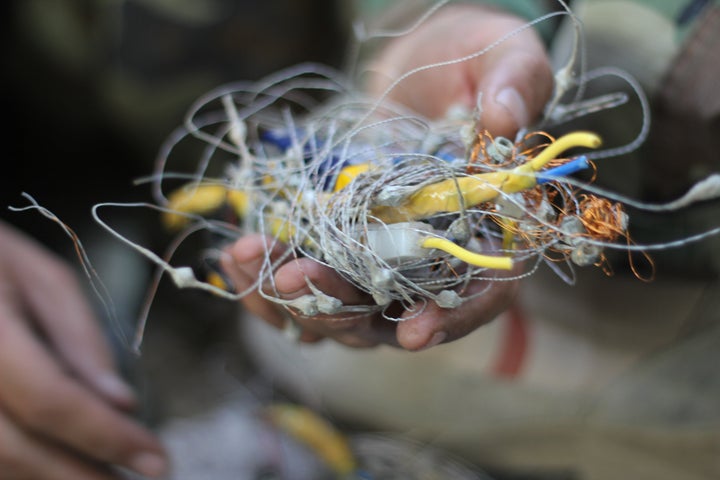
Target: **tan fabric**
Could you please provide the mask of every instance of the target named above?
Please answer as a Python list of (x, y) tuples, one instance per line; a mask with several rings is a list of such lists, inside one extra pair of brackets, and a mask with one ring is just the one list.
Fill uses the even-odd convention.
[(408, 435), (448, 449), (482, 465), (533, 471), (575, 472), (582, 479), (629, 478), (639, 480), (715, 479), (720, 473), (720, 379), (715, 370), (720, 361), (720, 297), (717, 284), (662, 279), (649, 285), (634, 278), (607, 278), (597, 270), (583, 272), (575, 286), (567, 286), (546, 270), (524, 282), (519, 308), (527, 341), (517, 369), (509, 373), (498, 369), (498, 362), (513, 345), (508, 342), (508, 314), (459, 341), (415, 354), (388, 348), (355, 351), (329, 342), (314, 346), (290, 344), (282, 335), (253, 318), (246, 318), (243, 327), (249, 352), (266, 375), (331, 418), (366, 427)]

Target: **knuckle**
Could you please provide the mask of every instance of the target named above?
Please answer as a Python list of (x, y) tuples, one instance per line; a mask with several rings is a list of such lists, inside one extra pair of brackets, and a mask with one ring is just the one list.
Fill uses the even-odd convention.
[(50, 384), (34, 388), (32, 392), (25, 392), (24, 401), (16, 406), (14, 412), (19, 422), (26, 427), (35, 431), (57, 431), (77, 421), (83, 407), (79, 403), (81, 399), (73, 391), (72, 387), (64, 382), (54, 382)]
[(39, 398), (34, 398), (26, 403), (21, 410), (20, 414), (24, 423), (34, 430), (41, 430), (51, 428), (66, 420), (68, 416), (67, 410), (62, 403), (57, 401), (56, 397), (42, 396)]
[(336, 341), (348, 347), (357, 349), (372, 348), (378, 346), (379, 342), (375, 340), (356, 335), (341, 335), (343, 336), (334, 337)]
[(19, 433), (16, 428), (12, 425), (8, 419), (4, 417), (2, 411), (0, 411), (0, 472), (5, 472), (10, 474), (10, 478), (12, 478), (12, 472), (17, 472), (22, 466), (22, 450), (18, 447), (19, 441)]

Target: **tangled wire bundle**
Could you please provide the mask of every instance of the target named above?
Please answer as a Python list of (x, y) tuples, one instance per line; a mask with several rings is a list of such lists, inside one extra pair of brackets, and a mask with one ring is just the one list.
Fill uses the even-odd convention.
[[(214, 208), (225, 202), (232, 205), (239, 221), (232, 237), (247, 232), (259, 232), (289, 245), (288, 255), (309, 256), (336, 270), (361, 289), (371, 294), (381, 308), (396, 300), (412, 304), (419, 298), (430, 299), (445, 307), (456, 307), (463, 298), (457, 289), (473, 278), (498, 279), (497, 270), (510, 270), (517, 261), (558, 253), (583, 265), (602, 261), (601, 241), (612, 241), (625, 232), (625, 216), (620, 209), (598, 221), (598, 199), (589, 195), (580, 202), (573, 187), (555, 177), (591, 166), (586, 157), (558, 160), (555, 156), (574, 146), (599, 147), (600, 139), (591, 133), (577, 132), (556, 140), (541, 134), (525, 134), (515, 142), (502, 138), (494, 139), (485, 132), (474, 133), (472, 113), (432, 122), (388, 102), (381, 104), (356, 92), (338, 90), (338, 99), (326, 105), (307, 104), (306, 89), (327, 89), (341, 85), (329, 77), (308, 79), (307, 70), (267, 89), (245, 92), (223, 89), (203, 99), (190, 117), (186, 130), (209, 144), (208, 161), (220, 150), (239, 160), (229, 164), (225, 177), (209, 179), (203, 175), (209, 164), (205, 161), (198, 179), (173, 192), (164, 203), (169, 210), (164, 220), (170, 227), (180, 227), (196, 212)], [(306, 313), (337, 313), (342, 306), (305, 299), (292, 305)], [(209, 121), (199, 120), (214, 101), (220, 102), (222, 114), (206, 113), (204, 118), (223, 118), (215, 134), (208, 133)], [(271, 262), (269, 257), (257, 285), (271, 279), (275, 265), (285, 262), (285, 258)], [(234, 222), (219, 223), (196, 217), (204, 227), (233, 230)]]

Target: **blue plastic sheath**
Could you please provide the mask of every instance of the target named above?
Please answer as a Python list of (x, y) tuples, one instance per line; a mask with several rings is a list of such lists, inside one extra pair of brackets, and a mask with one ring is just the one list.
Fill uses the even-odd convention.
[(536, 173), (537, 184), (541, 184), (571, 175), (582, 170), (589, 168), (590, 164), (586, 156), (580, 156), (560, 166)]
[[(337, 168), (340, 163), (340, 158), (333, 152), (331, 152), (318, 167), (317, 171), (311, 176), (311, 180), (315, 183), (319, 183), (322, 177), (322, 185), (318, 185), (321, 189), (326, 191), (331, 190), (335, 183), (335, 175), (325, 175), (330, 169), (338, 170)], [(268, 130), (262, 132), (260, 136), (261, 141), (271, 144), (286, 152), (292, 145), (293, 139), (289, 132), (274, 130)], [(303, 145), (303, 156), (306, 161), (312, 159), (313, 149), (309, 142)]]
[(286, 150), (291, 147), (292, 143), (292, 137), (289, 132), (278, 130), (265, 130), (260, 133), (260, 140), (274, 145), (282, 150)]

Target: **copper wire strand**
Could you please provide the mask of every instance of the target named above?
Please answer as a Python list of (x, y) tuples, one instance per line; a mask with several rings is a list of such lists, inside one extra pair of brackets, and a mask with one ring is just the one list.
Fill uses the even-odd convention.
[[(529, 132), (516, 144), (521, 156), (531, 158), (535, 156), (546, 147), (555, 142), (556, 138), (548, 133), (543, 131)], [(536, 137), (540, 137), (546, 140), (545, 142), (541, 141), (539, 143), (535, 143)], [(524, 149), (520, 150), (523, 145), (527, 145)]]
[(475, 138), (466, 169), (466, 173), (470, 175), (486, 171), (489, 164), (489, 156), (487, 151), (488, 141), (491, 143), (495, 141), (494, 137), (486, 130), (482, 130), (476, 134)]
[(449, 260), (445, 258), (446, 259), (437, 259), (442, 261), (442, 264), (438, 264), (437, 268), (439, 269), (444, 267), (454, 278), (460, 278), (460, 276), (458, 273), (449, 261)]
[(624, 213), (621, 204), (612, 202), (606, 199), (590, 194), (582, 194), (579, 198), (580, 219), (592, 239), (611, 242), (615, 241), (622, 235), (623, 237), (626, 233), (621, 224)]
[[(621, 226), (621, 219), (624, 214), (622, 205), (591, 195), (583, 195), (580, 205), (582, 213), (581, 219), (591, 238), (603, 241), (614, 242), (621, 236), (625, 238), (628, 246), (635, 245), (628, 231)], [(639, 271), (631, 249), (627, 251), (630, 268), (635, 277), (644, 282), (649, 282), (654, 279), (655, 269), (654, 262), (648, 252), (642, 252), (643, 257), (647, 260), (650, 268), (649, 276), (643, 276)], [(604, 253), (598, 263), (602, 263), (603, 269), (609, 276), (613, 273)]]
[[(589, 238), (594, 240), (606, 242), (614, 242), (621, 236), (626, 236), (626, 233), (621, 226), (621, 219), (623, 215), (622, 206), (619, 204), (614, 204), (608, 200), (591, 194), (583, 194), (579, 196), (579, 209), (580, 215), (578, 216), (584, 227), (587, 233), (578, 233), (576, 236)], [(594, 265), (600, 268), (608, 276), (614, 275), (614, 271), (606, 255), (602, 252)]]
[(488, 130), (483, 130), (477, 133), (468, 159), (468, 164), (466, 168), (466, 174), (472, 174), (481, 173), (490, 169), (505, 168), (515, 165), (519, 143), (514, 145), (510, 158), (500, 164), (490, 162), (490, 156), (488, 153), (488, 145), (495, 142), (495, 138)]
[[(631, 270), (636, 278), (644, 282), (648, 283), (654, 281), (656, 269), (654, 261), (648, 252), (644, 251), (640, 252), (645, 259), (648, 263), (650, 272), (648, 276), (641, 275), (637, 268), (636, 263), (634, 260), (633, 251), (632, 249), (627, 250), (628, 260)], [(626, 236), (628, 247), (635, 244), (629, 236)]]
[(543, 137), (547, 139), (551, 143), (557, 139), (555, 137), (547, 132), (538, 130), (539, 131), (534, 131), (526, 133), (523, 138), (519, 143), (524, 144), (528, 143), (530, 139), (532, 139), (535, 137)]
[(478, 158), (480, 157), (487, 160), (487, 154), (485, 138), (486, 131), (482, 131), (477, 133), (470, 152), (466, 169), (466, 173), (471, 174), (478, 173), (476, 170), (477, 166), (474, 164), (478, 163)]

